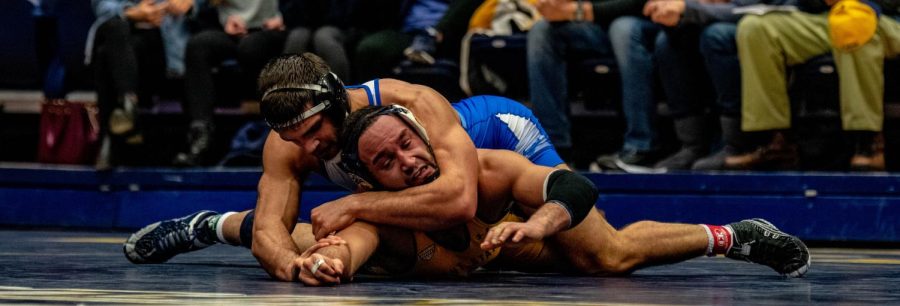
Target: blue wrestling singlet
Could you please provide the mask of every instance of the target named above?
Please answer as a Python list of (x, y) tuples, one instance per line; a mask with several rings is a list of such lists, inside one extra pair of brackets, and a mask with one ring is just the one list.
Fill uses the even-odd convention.
[[(473, 141), (476, 148), (489, 149), (504, 149), (514, 151), (524, 156), (536, 164), (551, 167), (562, 164), (562, 160), (549, 140), (548, 136), (531, 110), (516, 101), (503, 97), (482, 95), (471, 97), (452, 104), (453, 108), (457, 111), (461, 124)], [(360, 88), (365, 89), (369, 99), (369, 105), (377, 106), (382, 105), (378, 78), (360, 85), (347, 86), (348, 89)]]

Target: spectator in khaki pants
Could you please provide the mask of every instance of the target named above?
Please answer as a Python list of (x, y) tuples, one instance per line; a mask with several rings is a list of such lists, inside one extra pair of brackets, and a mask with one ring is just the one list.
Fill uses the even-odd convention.
[[(826, 0), (828, 6), (832, 6), (831, 13), (838, 16), (830, 19), (828, 13), (813, 14), (804, 12), (782, 13), (743, 17), (736, 32), (742, 77), (742, 130), (749, 133), (757, 145), (755, 150), (726, 157), (725, 166), (729, 168), (754, 168), (791, 159), (792, 147), (778, 131), (790, 128), (790, 109), (786, 86), (785, 66), (798, 64), (829, 51), (833, 54), (840, 79), (840, 98), (843, 128), (854, 142), (855, 152), (850, 164), (851, 168), (862, 170), (881, 170), (885, 168), (882, 146), (878, 140), (883, 122), (883, 95), (884, 91), (883, 62), (886, 57), (893, 57), (900, 53), (900, 23), (898, 19), (898, 0), (877, 0), (872, 2), (881, 9), (880, 17), (869, 5), (852, 0)], [(853, 31), (860, 31), (862, 35), (848, 35)], [(870, 27), (870, 36), (865, 34), (865, 27)]]

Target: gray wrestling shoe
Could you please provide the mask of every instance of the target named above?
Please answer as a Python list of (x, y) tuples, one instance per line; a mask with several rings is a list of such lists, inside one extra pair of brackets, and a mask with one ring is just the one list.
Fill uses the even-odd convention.
[(794, 236), (784, 233), (768, 221), (757, 218), (733, 223), (726, 225), (733, 231), (733, 241), (732, 246), (725, 255), (729, 258), (751, 262), (769, 266), (782, 275), (793, 277), (800, 277), (807, 273), (811, 262), (809, 250), (801, 240)]
[(207, 219), (218, 214), (212, 211), (202, 211), (180, 218), (172, 219), (154, 223), (143, 228), (129, 237), (123, 247), (125, 255), (132, 263), (139, 264), (162, 263), (179, 254), (202, 249), (216, 243), (214, 239), (202, 237), (201, 231), (207, 226)]

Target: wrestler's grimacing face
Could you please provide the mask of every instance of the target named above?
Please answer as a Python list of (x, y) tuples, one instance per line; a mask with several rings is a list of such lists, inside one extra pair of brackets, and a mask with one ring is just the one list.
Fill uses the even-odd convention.
[(361, 161), (380, 184), (389, 190), (398, 190), (427, 183), (433, 179), (437, 172), (437, 168), (434, 157), (421, 137), (399, 118), (393, 115), (384, 115), (376, 119), (359, 137), (359, 157)]

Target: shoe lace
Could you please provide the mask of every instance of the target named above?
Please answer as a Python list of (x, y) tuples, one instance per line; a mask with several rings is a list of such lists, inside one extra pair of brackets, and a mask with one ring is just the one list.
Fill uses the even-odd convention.
[(740, 245), (736, 252), (741, 258), (747, 261), (762, 264), (773, 268), (780, 273), (785, 273), (789, 271), (791, 266), (797, 264), (793, 254), (801, 249), (793, 240), (790, 236), (776, 230), (767, 228), (759, 225), (754, 225), (754, 231), (762, 231), (769, 232), (769, 239), (759, 240), (755, 239)]
[(175, 254), (181, 251), (189, 250), (193, 244), (192, 242), (196, 236), (194, 232), (186, 221), (178, 221), (174, 222), (166, 222), (160, 224), (161, 230), (153, 232), (154, 237), (145, 241), (154, 247), (148, 249), (152, 250), (151, 254), (147, 254), (148, 256), (155, 254), (162, 256), (166, 256), (171, 254)]

